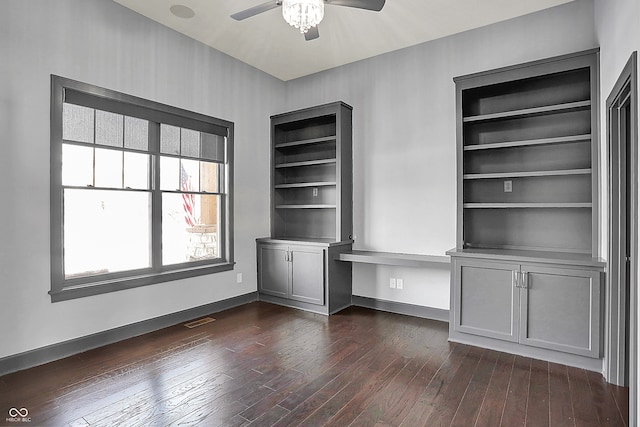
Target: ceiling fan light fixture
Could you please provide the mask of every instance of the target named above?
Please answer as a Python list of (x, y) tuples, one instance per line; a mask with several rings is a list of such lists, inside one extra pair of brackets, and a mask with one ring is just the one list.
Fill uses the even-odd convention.
[(300, 30), (301, 33), (305, 33), (312, 27), (314, 27), (320, 23), (324, 16), (324, 0), (282, 0), (282, 11), (283, 17), (287, 23)]

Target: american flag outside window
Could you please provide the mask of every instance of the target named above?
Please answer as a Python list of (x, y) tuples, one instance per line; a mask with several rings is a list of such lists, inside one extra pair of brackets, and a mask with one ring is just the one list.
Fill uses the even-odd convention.
[[(185, 223), (190, 227), (194, 227), (197, 222), (194, 215), (195, 211), (195, 194), (182, 193), (184, 215)], [(190, 176), (184, 167), (181, 162), (181, 191), (192, 191), (191, 180)]]

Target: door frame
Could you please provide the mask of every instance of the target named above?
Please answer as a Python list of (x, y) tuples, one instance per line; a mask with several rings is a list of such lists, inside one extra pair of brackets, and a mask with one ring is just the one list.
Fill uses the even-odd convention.
[[(635, 403), (637, 396), (637, 332), (638, 306), (637, 302), (638, 236), (638, 187), (637, 183), (638, 159), (638, 139), (637, 52), (633, 52), (606, 101), (607, 127), (607, 148), (609, 172), (608, 179), (609, 210), (608, 225), (607, 306), (606, 372), (608, 381), (616, 385), (629, 385), (629, 420), (633, 426), (636, 419)], [(627, 149), (621, 146), (619, 127), (620, 119), (617, 112), (622, 100), (629, 96), (631, 122), (629, 128), (630, 152), (626, 153), (630, 158), (630, 198), (626, 203), (630, 204), (631, 222), (628, 232), (631, 237), (630, 288), (629, 296), (620, 282), (622, 269), (626, 269), (626, 258), (620, 255), (621, 247), (624, 243), (624, 231), (620, 225), (621, 204), (620, 180), (627, 178), (621, 175), (620, 161), (621, 151)], [(629, 315), (628, 348), (629, 359), (627, 362), (625, 348), (620, 345), (626, 338), (626, 315)], [(629, 314), (626, 308), (627, 298), (629, 303)], [(628, 361), (628, 372), (624, 368)]]

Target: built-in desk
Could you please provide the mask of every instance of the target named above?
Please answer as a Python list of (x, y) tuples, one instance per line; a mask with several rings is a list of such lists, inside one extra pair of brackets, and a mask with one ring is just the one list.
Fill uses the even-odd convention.
[(421, 268), (428, 267), (433, 267), (433, 264), (450, 264), (450, 257), (446, 256), (410, 254), (402, 253), (396, 253), (372, 251), (353, 250), (339, 254), (337, 260), (341, 261), (361, 263), (385, 265), (404, 266)]
[[(450, 257), (446, 256), (410, 254), (360, 250), (350, 250), (341, 253), (334, 259), (337, 261), (377, 265), (433, 269), (448, 269), (450, 264)], [(368, 297), (353, 295), (352, 300), (353, 305), (400, 314), (413, 316), (443, 321), (448, 321), (449, 315), (449, 310), (399, 302), (384, 300)]]

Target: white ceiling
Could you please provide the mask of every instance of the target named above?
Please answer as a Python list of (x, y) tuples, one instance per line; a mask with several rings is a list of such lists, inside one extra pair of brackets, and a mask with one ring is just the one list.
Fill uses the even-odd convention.
[[(285, 81), (449, 35), (494, 23), (573, 1), (569, 0), (387, 0), (383, 10), (379, 12), (329, 5), (325, 6), (325, 17), (319, 26), (320, 38), (307, 42), (301, 34), (283, 20), (280, 7), (242, 21), (233, 20), (230, 15), (269, 0), (113, 0), (126, 7)], [(184, 5), (196, 12), (193, 18), (180, 18), (169, 12), (172, 5)]]

